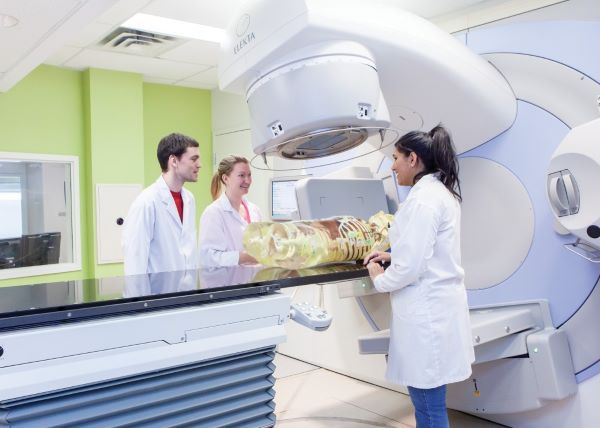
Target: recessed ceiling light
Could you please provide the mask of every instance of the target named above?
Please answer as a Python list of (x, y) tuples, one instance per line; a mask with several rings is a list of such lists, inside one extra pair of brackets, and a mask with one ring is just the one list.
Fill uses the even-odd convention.
[(4, 14), (0, 14), (0, 27), (7, 28), (13, 27), (17, 25), (19, 21), (16, 17), (9, 15)]
[(152, 15), (138, 13), (123, 23), (122, 26), (132, 29), (178, 37), (188, 38), (220, 43), (223, 37), (224, 31), (223, 29), (193, 23), (185, 21), (175, 20)]

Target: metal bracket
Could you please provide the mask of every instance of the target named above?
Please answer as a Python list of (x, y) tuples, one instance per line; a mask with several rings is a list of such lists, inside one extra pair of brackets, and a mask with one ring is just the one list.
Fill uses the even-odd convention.
[(579, 239), (573, 243), (564, 244), (565, 248), (593, 263), (600, 263), (600, 250), (589, 245), (583, 242)]

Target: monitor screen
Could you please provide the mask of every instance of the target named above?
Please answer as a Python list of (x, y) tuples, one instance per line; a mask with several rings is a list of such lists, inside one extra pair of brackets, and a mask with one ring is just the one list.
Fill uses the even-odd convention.
[(297, 203), (295, 189), (295, 185), (299, 178), (274, 178), (270, 180), (270, 216), (272, 220), (292, 220), (292, 212), (297, 210)]
[(0, 269), (5, 269), (10, 268), (19, 267), (20, 256), (21, 250), (21, 238), (1, 239), (0, 242)]
[(60, 241), (61, 235), (58, 231), (53, 233), (47, 233), (27, 235), (23, 235), (21, 239), (21, 257), (20, 262), (21, 266), (35, 266), (59, 263), (60, 251)]

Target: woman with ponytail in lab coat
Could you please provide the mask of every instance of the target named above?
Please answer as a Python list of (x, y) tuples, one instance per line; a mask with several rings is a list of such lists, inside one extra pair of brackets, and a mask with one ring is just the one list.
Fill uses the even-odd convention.
[[(227, 266), (257, 263), (255, 259), (244, 251), (242, 241), (244, 229), (251, 222), (261, 221), (262, 216), (258, 207), (244, 197), (248, 192), (252, 182), (250, 166), (247, 158), (231, 155), (221, 160), (211, 183), (211, 192), (213, 199), (213, 203), (207, 207), (201, 216), (199, 242), (200, 265), (204, 267)], [(226, 190), (221, 194), (222, 185)]]
[[(385, 378), (393, 383), (407, 386), (416, 412), (417, 428), (448, 428), (448, 420), (445, 400), (447, 384), (466, 380), (471, 374), (471, 364), (474, 360), (467, 299), (460, 253), (460, 187), (458, 177), (458, 163), (451, 138), (443, 126), (437, 126), (429, 132), (411, 131), (395, 143), (393, 170), (399, 185), (412, 186), (406, 199), (399, 208), (389, 232), (392, 253), (374, 252), (364, 259), (375, 287), (379, 292), (389, 292), (392, 308), (388, 365)], [(389, 262), (390, 266), (384, 271), (380, 262)]]

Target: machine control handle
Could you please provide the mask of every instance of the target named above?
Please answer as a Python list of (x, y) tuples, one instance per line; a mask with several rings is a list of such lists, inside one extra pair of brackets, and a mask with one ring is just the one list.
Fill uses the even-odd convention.
[(575, 179), (569, 170), (563, 170), (558, 172), (553, 173), (548, 175), (548, 193), (550, 201), (558, 217), (566, 216), (570, 215), (577, 214), (579, 210), (579, 205), (580, 199), (578, 187)]
[(562, 176), (568, 202), (569, 214), (577, 214), (579, 210), (580, 197), (576, 181), (571, 172), (567, 170), (562, 171)]
[(300, 324), (313, 330), (322, 331), (328, 329), (332, 321), (332, 316), (326, 311), (323, 308), (311, 305), (307, 302), (302, 303), (295, 303), (291, 305), (290, 314), (290, 318)]
[(566, 199), (566, 193), (564, 187), (564, 183), (561, 175), (559, 171), (558, 173), (550, 174), (549, 178), (548, 193), (550, 201), (557, 215), (560, 217), (568, 215), (569, 210), (568, 206), (568, 202)]

